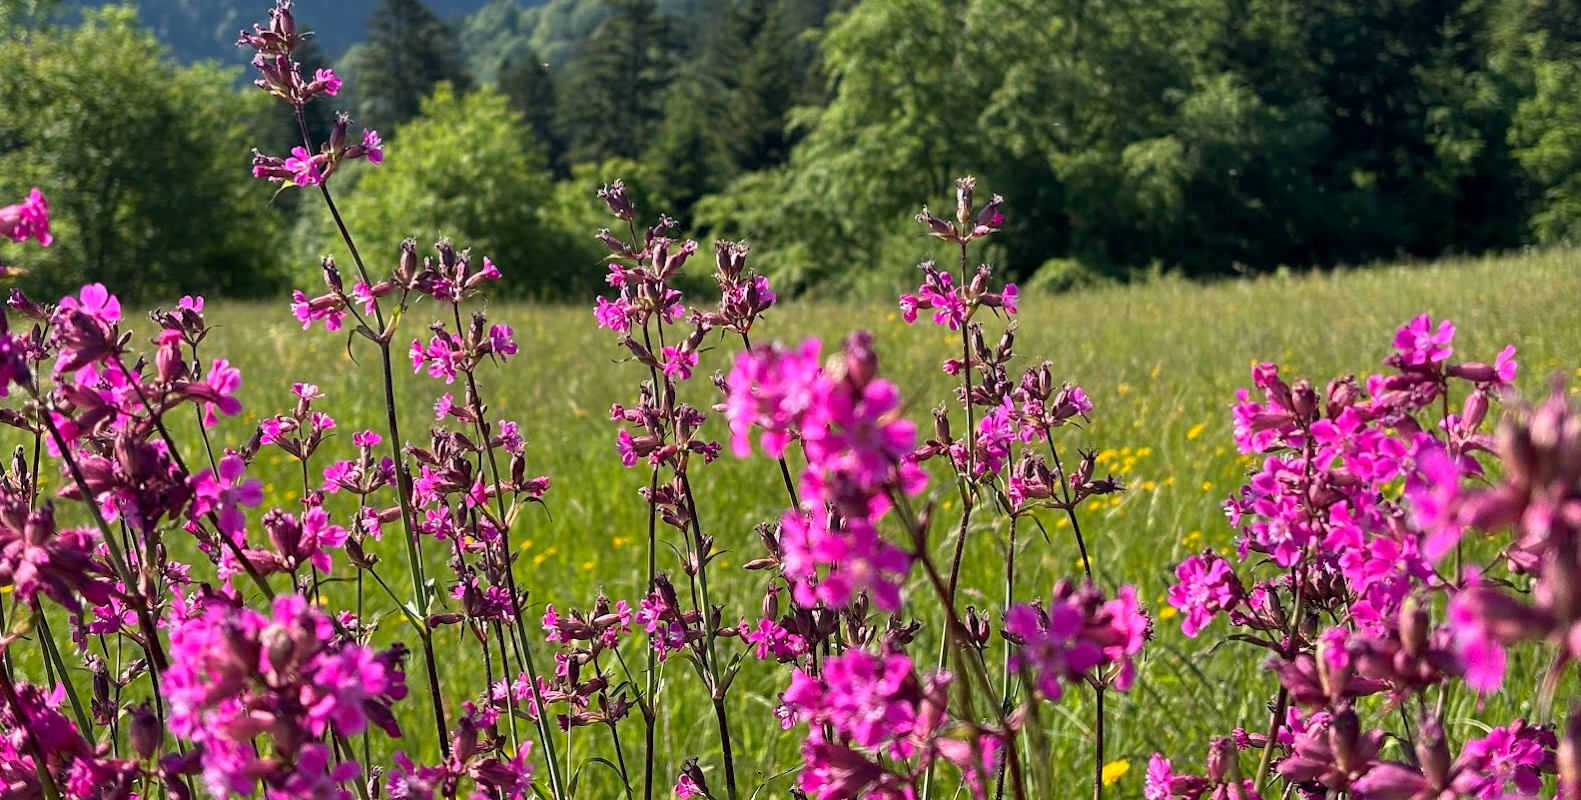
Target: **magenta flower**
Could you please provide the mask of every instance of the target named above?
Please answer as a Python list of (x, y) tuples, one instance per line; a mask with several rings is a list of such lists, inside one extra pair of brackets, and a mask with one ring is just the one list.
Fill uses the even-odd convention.
[(1512, 784), (1516, 795), (1527, 797), (1536, 797), (1543, 787), (1542, 772), (1554, 757), (1551, 750), (1557, 743), (1552, 733), (1518, 721), (1508, 726), (1492, 729), (1485, 738), (1466, 741), (1458, 762), (1486, 776), (1483, 783), (1474, 793), (1479, 800), (1492, 800), (1511, 796), (1509, 791)]
[(1518, 364), (1515, 360), (1516, 349), (1514, 345), (1507, 345), (1496, 358), (1494, 366), (1499, 380), (1505, 383), (1510, 383), (1515, 379), (1518, 368)]
[(1191, 556), (1175, 568), (1177, 582), (1168, 589), (1168, 603), (1183, 614), (1181, 629), (1186, 636), (1193, 637), (1218, 614), (1233, 608), (1245, 593), (1229, 562), (1208, 550), (1197, 556)]
[(207, 515), (213, 514), (222, 533), (239, 540), (244, 530), (246, 520), (243, 507), (258, 507), (263, 501), (262, 481), (257, 479), (243, 480), (246, 464), (241, 456), (228, 452), (219, 461), (218, 477), (209, 470), (204, 470), (193, 477), (190, 482), (193, 498), (189, 513), (194, 522)]
[(1103, 648), (1080, 637), (1086, 627), (1083, 612), (1072, 604), (1058, 602), (1046, 612), (1029, 605), (1017, 605), (1006, 612), (1004, 631), (1021, 645), (1011, 659), (1011, 670), (1020, 673), (1033, 672), (1035, 684), (1044, 697), (1051, 701), (1058, 701), (1063, 695), (1062, 683), (1078, 680), (1083, 674), (1104, 662)]
[(489, 350), (503, 360), (518, 353), (518, 346), (514, 338), (514, 332), (511, 326), (500, 324), (491, 326), (488, 331)]
[(9, 498), (0, 508), (0, 587), (14, 587), (16, 602), (31, 603), (40, 593), (71, 611), (81, 611), (80, 596), (94, 606), (106, 604), (115, 590), (109, 580), (110, 570), (95, 559), (98, 537), (96, 533), (79, 529), (57, 530), (52, 505), (46, 504), (31, 510), (17, 498)]
[(114, 325), (122, 320), (122, 310), (118, 298), (109, 292), (101, 282), (82, 286), (77, 297), (69, 296), (63, 297), (59, 304), (59, 311), (78, 312), (106, 325)]
[(291, 308), (293, 314), (302, 324), (303, 331), (309, 329), (313, 322), (322, 321), (327, 331), (339, 331), (342, 327), (346, 313), (344, 300), (334, 295), (325, 295), (309, 299), (301, 290), (293, 290)]
[(1453, 351), (1451, 344), (1456, 328), (1449, 320), (1442, 320), (1435, 331), (1429, 315), (1423, 314), (1410, 321), (1396, 333), (1393, 342), (1406, 364), (1416, 366), (1441, 363), (1450, 357)]
[(315, 71), (313, 85), (321, 88), (324, 94), (332, 97), (337, 95), (342, 86), (342, 82), (332, 69), (320, 68)]
[(743, 621), (740, 626), (741, 635), (747, 643), (755, 645), (754, 654), (757, 659), (764, 660), (772, 657), (783, 663), (792, 661), (808, 652), (808, 644), (803, 636), (789, 631), (771, 619), (761, 619), (754, 628)]
[(324, 179), (319, 165), (320, 157), (311, 154), (304, 148), (300, 146), (292, 148), (291, 157), (286, 159), (283, 167), (290, 173), (295, 184), (299, 186), (311, 186), (320, 184)]
[(43, 246), (49, 246), (53, 240), (49, 230), (49, 205), (39, 189), (35, 187), (31, 191), (27, 199), (20, 203), (0, 208), (0, 236), (8, 237), (14, 242), (20, 243), (31, 237), (35, 239)]
[(823, 379), (820, 361), (821, 343), (816, 339), (807, 339), (795, 352), (773, 347), (762, 347), (740, 354), (726, 382), (730, 388), (725, 411), (732, 433), (732, 450), (737, 457), (745, 457), (751, 452), (750, 431), (753, 426), (760, 426), (765, 430), (759, 441), (769, 457), (779, 457), (794, 437), (801, 418), (812, 405), (820, 383)]
[(699, 357), (696, 353), (689, 353), (672, 346), (667, 346), (662, 349), (663, 360), (663, 373), (668, 376), (677, 377), (681, 380), (687, 380), (691, 378), (693, 369), (697, 365)]
[(858, 593), (867, 592), (876, 608), (897, 612), (901, 605), (901, 591), (912, 565), (912, 558), (905, 550), (884, 540), (871, 521), (859, 518), (840, 521), (843, 527), (830, 528), (832, 522), (827, 511), (816, 508), (808, 515), (792, 510), (786, 512), (781, 521), (782, 567), (785, 575), (793, 584), (793, 596), (800, 605), (810, 608), (822, 603), (837, 607), (847, 606)]
[[(214, 794), (252, 794), (260, 781), (271, 798), (316, 796), (357, 769), (327, 769), (327, 747), (312, 740), (329, 731), (351, 736), (373, 724), (392, 736), (400, 735), (389, 706), (405, 696), (404, 676), (398, 669), (400, 653), (394, 650), (374, 655), (359, 645), (335, 642), (331, 621), (297, 594), (277, 596), (270, 616), (232, 605), (224, 596), (211, 597), (203, 610), (175, 624), (170, 635), (170, 667), (160, 676), (160, 689), (169, 704), (168, 726), (173, 734), (197, 743), (206, 783)], [(274, 758), (262, 758), (252, 741), (261, 735), (274, 744)]]
[(384, 158), (383, 142), (376, 130), (368, 129), (364, 132), (362, 144), (365, 152), (365, 156), (368, 161), (376, 165), (381, 164)]
[(622, 302), (612, 302), (603, 297), (599, 297), (594, 313), (600, 327), (620, 333), (626, 333), (630, 331), (631, 324), (627, 308)]

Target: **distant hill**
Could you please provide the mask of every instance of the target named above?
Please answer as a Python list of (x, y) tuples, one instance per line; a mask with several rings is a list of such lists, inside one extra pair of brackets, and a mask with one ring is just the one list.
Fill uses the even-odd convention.
[[(142, 19), (182, 62), (216, 60), (241, 65), (246, 61), (234, 44), (240, 30), (265, 19), (272, 0), (130, 0)], [(308, 29), (313, 30), (323, 51), (334, 60), (351, 45), (363, 38), (365, 21), (380, 0), (296, 0), (295, 9), (298, 20)], [(427, 4), (440, 16), (453, 21), (460, 27), (464, 19), (488, 4), (488, 0), (427, 0)], [(77, 0), (67, 5), (81, 8), (104, 4)]]

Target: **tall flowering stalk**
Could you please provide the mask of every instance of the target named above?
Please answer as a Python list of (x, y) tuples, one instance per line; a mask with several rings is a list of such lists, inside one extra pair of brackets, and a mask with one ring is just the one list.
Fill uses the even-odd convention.
[[(805, 506), (785, 512), (773, 559), (792, 586), (792, 599), (809, 610), (836, 608), (865, 619), (867, 606), (894, 613), (901, 609), (905, 584), (917, 565), (944, 609), (954, 673), (918, 674), (904, 650), (916, 629), (891, 627), (891, 634), (856, 643), (812, 669), (799, 671), (784, 696), (786, 718), (809, 724), (800, 788), (820, 800), (874, 796), (908, 797), (929, 787), (934, 766), (942, 760), (960, 769), (963, 786), (975, 797), (988, 797), (1003, 787), (995, 778), (1006, 768), (1016, 797), (1029, 791), (1014, 740), (1020, 718), (994, 697), (985, 724), (973, 698), (997, 695), (980, 661), (989, 633), (954, 609), (947, 581), (928, 549), (931, 508), (917, 511), (912, 503), (928, 482), (914, 458), (915, 425), (901, 416), (897, 387), (876, 377), (877, 360), (870, 335), (851, 335), (841, 352), (821, 364), (821, 343), (811, 339), (795, 349), (761, 346), (740, 356), (730, 379), (729, 416), (738, 441), (758, 430), (760, 446), (771, 456), (782, 453), (792, 437), (801, 440), (808, 463), (799, 483)], [(1092, 586), (1078, 592), (1066, 584), (1056, 588), (1053, 608), (1025, 604), (1007, 612), (1004, 637), (1015, 649), (1011, 667), (1039, 688), (1026, 703), (1058, 701), (1062, 686), (1110, 673), (1127, 677), (1149, 629), (1130, 589), (1111, 602)], [(948, 714), (950, 685), (959, 687), (959, 716)], [(902, 542), (891, 541), (882, 528), (898, 524)]]
[[(659, 521), (681, 532), (687, 545), (681, 566), (695, 620), (681, 627), (699, 629), (696, 638), (684, 637), (684, 647), (709, 695), (719, 734), (727, 797), (736, 800), (738, 789), (732, 740), (725, 699), (742, 659), (740, 654), (725, 662), (716, 643), (722, 626), (722, 607), (714, 604), (709, 588), (709, 567), (716, 556), (713, 537), (704, 534), (693, 487), (692, 470), (715, 460), (723, 448), (702, 433), (706, 412), (681, 400), (680, 390), (693, 376), (706, 335), (717, 326), (732, 326), (744, 334), (766, 299), (754, 282), (742, 287), (735, 298), (725, 282), (721, 314), (695, 313), (687, 318), (681, 292), (672, 285), (699, 246), (693, 241), (674, 240), (675, 221), (661, 215), (657, 223), (638, 237), (635, 206), (619, 180), (598, 193), (614, 217), (625, 224), (631, 239), (624, 241), (605, 230), (598, 235), (610, 248), (608, 284), (616, 289), (616, 299), (599, 298), (595, 314), (599, 326), (614, 332), (632, 360), (647, 368), (648, 380), (640, 385), (636, 407), (611, 406), (611, 420), (623, 426), (615, 440), (622, 463), (629, 468), (644, 460), (650, 468), (649, 485), (642, 495), (648, 506), (647, 592), (650, 614), (677, 613), (679, 599), (661, 589), (668, 583), (658, 571)], [(646, 727), (644, 798), (651, 798), (654, 788), (658, 683), (657, 661), (670, 646), (660, 637), (649, 650), (646, 691), (638, 697)]]
[[(259, 87), (294, 107), (303, 141), (287, 159), (255, 153), (253, 177), (288, 186), (317, 187), (356, 265), (359, 280), (348, 291), (334, 262), (327, 258), (323, 264), (327, 293), (313, 298), (296, 291), (291, 309), (306, 329), (319, 321), (329, 330), (339, 330), (351, 317), (354, 333), (374, 343), (380, 355), (390, 456), (412, 588), (411, 599), (399, 605), (422, 641), (431, 705), (442, 753), (453, 758), (438, 681), (433, 639), (433, 627), (448, 620), (446, 615), (425, 618), (423, 612), (437, 599), (428, 589), (420, 535), (426, 532), (451, 541), (460, 599), (471, 601), (474, 579), (460, 544), (472, 530), (481, 530), (479, 540), (490, 543), (482, 569), (504, 594), (504, 610), (482, 617), (474, 632), (503, 621), (515, 622), (514, 643), (539, 710), (543, 707), (524, 614), (511, 560), (510, 530), (516, 501), (537, 500), (548, 486), (545, 478), (526, 479), (518, 466), (510, 480), (503, 479), (496, 450), (514, 438), (514, 456), (521, 453), (514, 427), (491, 430), (473, 374), (480, 361), (516, 353), (508, 328), (487, 329), (481, 314), (464, 331), (458, 305), (500, 274), (487, 259), (475, 270), (469, 257), (442, 241), (438, 260), (418, 261), (413, 242), (404, 243), (396, 267), (386, 279), (374, 280), (331, 194), (328, 179), (345, 161), (364, 159), (378, 165), (385, 156), (378, 132), (366, 129), (357, 143), (348, 141), (349, 118), (339, 114), (327, 142), (312, 142), (302, 108), (317, 98), (336, 96), (342, 83), (329, 69), (305, 78), (291, 55), (306, 35), (297, 29), (289, 0), (278, 0), (266, 26), (243, 33), (237, 44), (254, 49)], [(428, 345), (412, 343), (413, 366), (450, 381), (465, 373), (469, 392), (458, 418), (478, 433), (455, 457), (477, 457), (481, 478), (466, 488), (465, 510), (445, 507), (423, 511), (427, 524), (419, 524), (420, 505), (445, 503), (450, 491), (423, 490), (432, 468), (424, 463), (422, 481), (412, 475), (401, 435), (394, 391), (393, 345), (397, 323), (414, 300), (425, 296), (451, 306), (456, 331), (447, 333), (440, 323)], [(552, 793), (557, 799), (566, 796), (547, 720), (536, 714)], [(381, 515), (361, 514), (359, 518), (371, 530)], [(436, 458), (430, 451), (413, 450), (416, 461)], [(474, 620), (471, 602), (463, 617)], [(486, 710), (483, 716), (492, 724), (495, 716)], [(358, 566), (372, 566), (365, 557)]]
[[(1117, 481), (1094, 476), (1095, 458), (1084, 453), (1073, 471), (1067, 470), (1052, 430), (1087, 419), (1093, 407), (1079, 387), (1070, 384), (1056, 385), (1052, 367), (1047, 361), (1026, 370), (1017, 383), (1009, 370), (1014, 355), (1015, 323), (1006, 326), (997, 345), (989, 347), (983, 324), (975, 319), (984, 310), (1015, 316), (1020, 295), (1014, 283), (991, 289), (992, 268), (983, 264), (969, 273), (969, 245), (996, 232), (1003, 225), (1002, 200), (997, 194), (979, 209), (975, 204), (976, 181), (969, 177), (956, 181), (956, 212), (952, 221), (935, 216), (925, 206), (917, 218), (933, 236), (956, 247), (958, 271), (955, 275), (927, 261), (920, 266), (925, 276), (916, 293), (901, 296), (900, 305), (905, 321), (914, 324), (922, 313), (930, 311), (934, 324), (961, 331), (960, 357), (944, 361), (943, 372), (961, 378), (956, 400), (964, 410), (966, 429), (962, 439), (952, 436), (949, 410), (943, 405), (935, 413), (935, 435), (913, 454), (916, 461), (945, 457), (956, 476), (961, 515), (948, 577), (947, 603), (953, 605), (974, 509), (990, 498), (1006, 519), (1007, 540), (1004, 573), (1004, 605), (1006, 621), (1027, 616), (1016, 600), (1016, 564), (1019, 524), (1042, 508), (1064, 513), (1073, 533), (1087, 584), (1094, 580), (1092, 563), (1076, 509), (1087, 497), (1120, 491)], [(1093, 789), (1095, 798), (1103, 793), (1105, 693), (1120, 677), (1096, 672), (1089, 679), (1096, 696), (1095, 745)], [(1017, 643), (1007, 636), (1004, 642), (1000, 704), (1008, 711), (1012, 702), (1012, 676), (1018, 665)], [(1045, 462), (1036, 445), (1045, 443), (1050, 460)], [(939, 661), (950, 645), (947, 631)]]
[[(1246, 797), (1271, 796), (1270, 776), (1305, 794), (1337, 792), (1376, 798), (1535, 796), (1557, 770), (1561, 797), (1577, 787), (1575, 712), (1563, 732), (1518, 720), (1461, 743), (1458, 757), (1443, 724), (1451, 693), (1460, 685), (1482, 694), (1500, 689), (1506, 642), (1548, 638), (1558, 649), (1542, 685), (1552, 687), (1573, 656), (1557, 631), (1566, 619), (1549, 598), (1565, 597), (1575, 534), (1560, 518), (1576, 479), (1562, 466), (1581, 452), (1581, 437), (1567, 436), (1574, 413), (1561, 389), (1537, 407), (1518, 407), (1493, 436), (1481, 431), (1493, 400), (1505, 393), (1518, 368), (1510, 346), (1491, 362), (1452, 362), (1454, 325), (1422, 315), (1398, 330), (1385, 374), (1332, 380), (1321, 394), (1307, 380), (1287, 383), (1271, 363), (1253, 368), (1257, 394), (1241, 389), (1234, 407), (1236, 443), (1242, 452), (1266, 457), (1247, 485), (1225, 507), (1240, 534), (1234, 559), (1208, 551), (1180, 563), (1168, 601), (1182, 613), (1182, 631), (1193, 637), (1222, 617), (1241, 630), (1234, 638), (1265, 649), (1281, 686), (1266, 733), (1237, 732), (1215, 740), (1204, 777), (1176, 774), (1169, 759), (1156, 754), (1147, 774), (1149, 800), (1234, 792)], [(1464, 567), (1460, 541), (1466, 528), (1515, 533), (1498, 559), (1513, 573), (1533, 575), (1535, 607), (1517, 600), (1486, 577), (1495, 565)], [(1370, 721), (1379, 702), (1385, 710), (1398, 709), (1403, 728), (1396, 732)], [(1407, 742), (1406, 761), (1385, 760), (1383, 746), (1391, 737)], [(1256, 772), (1242, 773), (1237, 751), (1256, 753)]]

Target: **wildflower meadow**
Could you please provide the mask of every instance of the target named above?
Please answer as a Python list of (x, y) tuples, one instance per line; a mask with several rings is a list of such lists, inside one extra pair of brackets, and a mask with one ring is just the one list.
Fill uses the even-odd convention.
[[(714, 798), (1323, 798), (1581, 798), (1581, 708), (1572, 660), (1581, 655), (1581, 424), (1577, 271), (1569, 253), (1202, 287), (1169, 281), (1048, 298), (1018, 290), (978, 256), (1016, 210), (968, 176), (949, 198), (918, 198), (917, 231), (934, 249), (911, 291), (882, 306), (782, 300), (743, 242), (696, 243), (616, 182), (604, 186), (608, 286), (575, 308), (491, 302), (490, 287), (513, 268), (459, 242), (367, 242), (335, 203), (336, 170), (400, 159), (400, 148), (338, 116), (329, 138), (252, 159), (258, 186), (319, 204), (351, 259), (323, 258), (322, 283), (263, 306), (178, 297), (143, 315), (98, 282), (58, 299), (11, 292), (0, 349), (0, 416), (9, 450), (0, 488), (0, 798)], [(306, 36), (283, 0), (243, 38), (263, 89), (297, 114), (344, 88), (332, 68), (305, 73), (292, 57)], [(0, 210), (8, 266), (51, 244), (48, 199), (37, 190)]]

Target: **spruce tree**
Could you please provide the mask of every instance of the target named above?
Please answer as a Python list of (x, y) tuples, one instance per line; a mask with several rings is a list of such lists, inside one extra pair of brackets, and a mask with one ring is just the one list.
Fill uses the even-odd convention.
[(572, 163), (590, 163), (614, 157), (637, 158), (646, 148), (663, 114), (664, 91), (670, 80), (673, 54), (669, 21), (657, 11), (655, 0), (604, 0), (611, 14), (592, 36), (585, 54), (570, 66), (570, 79), (558, 104), (561, 129), (568, 142), (568, 156)]
[(499, 72), (498, 87), (507, 99), (510, 107), (524, 118), (535, 139), (545, 144), (551, 164), (558, 164), (564, 150), (564, 142), (556, 135), (556, 97), (554, 76), (537, 54), (529, 50), (525, 54), (506, 63)]
[(441, 81), (449, 81), (459, 92), (470, 88), (470, 82), (453, 29), (420, 0), (383, 0), (368, 18), (365, 46), (361, 49), (355, 69), (359, 85), (359, 117), (366, 123), (389, 129), (418, 115), (421, 101)]

